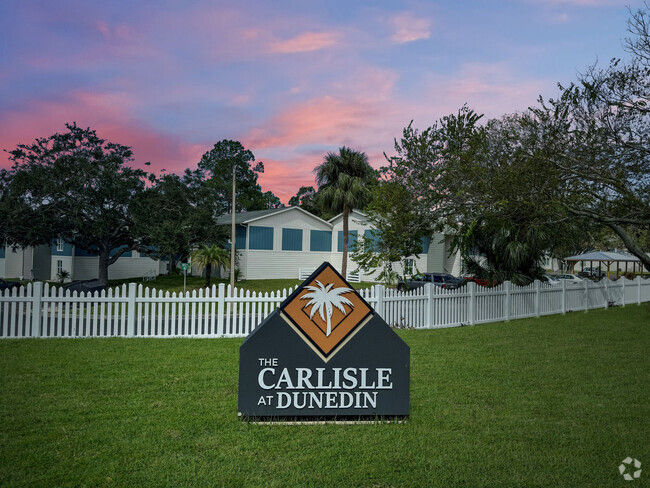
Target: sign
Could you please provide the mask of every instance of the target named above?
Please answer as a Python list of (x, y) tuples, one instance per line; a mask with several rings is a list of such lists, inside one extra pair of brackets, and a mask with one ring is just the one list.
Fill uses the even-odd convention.
[(347, 418), (408, 416), (409, 412), (410, 360), (410, 349), (387, 324), (329, 263), (325, 263), (317, 270), (246, 338), (240, 349), (239, 392), (239, 415), (245, 418), (283, 419), (292, 418)]
[(186, 271), (190, 269), (190, 263), (181, 263), (180, 265), (182, 270)]

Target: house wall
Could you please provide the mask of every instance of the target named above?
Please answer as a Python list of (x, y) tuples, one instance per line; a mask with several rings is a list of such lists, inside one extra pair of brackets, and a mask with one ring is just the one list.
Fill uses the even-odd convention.
[[(159, 267), (158, 261), (147, 257), (120, 257), (116, 262), (108, 267), (108, 277), (110, 280), (132, 278), (140, 278), (152, 270), (158, 273)], [(98, 276), (98, 257), (82, 256), (75, 256), (73, 264), (73, 280), (79, 280), (96, 279)]]
[(18, 248), (14, 251), (11, 246), (7, 246), (5, 254), (5, 277), (15, 278), (19, 278), (23, 275), (22, 271), (23, 263), (23, 248)]
[[(261, 250), (247, 249), (240, 254), (239, 265), (244, 279), (268, 279), (279, 278), (298, 279), (300, 268), (317, 268), (322, 262), (331, 260), (333, 252), (324, 252), (310, 251), (310, 230), (319, 230), (332, 231), (331, 227), (325, 222), (297, 210), (293, 210), (273, 215), (251, 222), (247, 228), (247, 245), (250, 241), (250, 226), (273, 227), (273, 250)], [(282, 228), (302, 229), (302, 251), (282, 251)]]
[(66, 279), (66, 283), (72, 280), (74, 276), (74, 265), (72, 256), (60, 255), (54, 255), (50, 257), (51, 261), (50, 277), (46, 279), (57, 281), (58, 279), (57, 275), (58, 271), (57, 267), (58, 265), (57, 261), (62, 261), (62, 269), (69, 272), (70, 276)]

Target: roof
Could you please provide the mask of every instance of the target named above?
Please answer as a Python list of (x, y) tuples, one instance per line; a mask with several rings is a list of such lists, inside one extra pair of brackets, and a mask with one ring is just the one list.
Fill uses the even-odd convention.
[[(254, 221), (273, 215), (290, 211), (298, 211), (331, 227), (329, 223), (301, 208), (296, 206), (285, 207), (274, 209), (269, 209), (256, 211), (240, 212), (235, 214), (235, 223), (241, 225), (246, 225)], [(232, 214), (225, 214), (217, 219), (217, 224), (222, 225), (229, 225), (232, 221)]]
[[(254, 211), (244, 212), (240, 212), (235, 214), (235, 224), (244, 224), (251, 220), (254, 220), (259, 218), (268, 216), (286, 210), (286, 208), (280, 208), (278, 209), (269, 209)], [(230, 224), (232, 220), (232, 214), (229, 213), (221, 216), (217, 220), (217, 224), (224, 225)]]
[(565, 261), (634, 261), (639, 261), (639, 259), (635, 256), (611, 252), (597, 251), (593, 251), (584, 254), (576, 255), (564, 258)]
[[(363, 217), (368, 217), (368, 215), (361, 211), (356, 209), (352, 209), (350, 212), (350, 216), (351, 216), (355, 213)], [(331, 225), (336, 219), (342, 218), (343, 213), (342, 212), (329, 219), (328, 221)]]

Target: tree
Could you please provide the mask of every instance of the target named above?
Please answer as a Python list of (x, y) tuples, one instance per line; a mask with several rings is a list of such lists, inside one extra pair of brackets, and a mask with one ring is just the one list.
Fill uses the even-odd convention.
[(209, 198), (210, 194), (206, 191), (202, 180), (195, 182), (193, 173), (187, 169), (184, 177), (174, 174), (163, 174), (160, 178), (150, 177), (152, 185), (135, 201), (134, 210), (136, 223), (140, 234), (146, 236), (147, 254), (155, 258), (168, 257), (170, 265), (169, 274), (176, 270), (176, 259), (188, 256), (194, 247), (211, 244), (224, 245), (227, 239), (227, 229), (223, 226), (216, 225), (219, 206)]
[(206, 268), (206, 276), (205, 287), (209, 287), (211, 283), (211, 275), (212, 267), (217, 267), (221, 266), (226, 267), (230, 267), (230, 259), (228, 250), (220, 248), (214, 244), (210, 246), (205, 246), (197, 250), (192, 253), (192, 262), (196, 263), (201, 268)]
[(289, 206), (298, 206), (307, 211), (319, 217), (321, 216), (321, 212), (316, 202), (318, 195), (314, 188), (311, 186), (301, 186), (296, 195), (290, 198), (289, 202)]
[(518, 286), (525, 286), (537, 279), (541, 279), (545, 273), (542, 263), (542, 259), (549, 248), (551, 240), (542, 229), (531, 227), (527, 228), (492, 220), (488, 222), (480, 218), (475, 220), (463, 230), (463, 235), (457, 236), (458, 242), (457, 246), (461, 252), (466, 272), (478, 278), (492, 282), (502, 282), (507, 280)]
[(232, 182), (233, 168), (236, 173), (236, 212), (244, 210), (249, 211), (269, 208), (280, 202), (271, 197), (272, 193), (263, 194), (257, 181), (259, 174), (264, 172), (264, 166), (262, 162), (252, 165), (255, 160), (253, 153), (246, 149), (239, 141), (223, 140), (215, 144), (213, 148), (204, 154), (198, 164), (198, 170), (194, 176), (198, 181), (203, 181), (212, 198), (214, 206), (227, 211), (232, 211)]
[(112, 264), (124, 253), (131, 250), (142, 250), (142, 236), (137, 233), (132, 211), (133, 202), (144, 191), (146, 172), (132, 168), (127, 163), (133, 159), (130, 147), (105, 141), (89, 128), (83, 129), (74, 124), (66, 124), (67, 132), (37, 139), (31, 144), (19, 144), (15, 150), (9, 152), (9, 159), (14, 162), (12, 169), (2, 175), (4, 183), (0, 200), (0, 219), (3, 223), (3, 237), (7, 243), (22, 246), (49, 244), (53, 238), (59, 237), (75, 246), (99, 257), (98, 278), (103, 283), (108, 283), (108, 266)]
[(363, 152), (358, 152), (344, 146), (339, 149), (339, 154), (329, 152), (325, 157), (323, 163), (316, 167), (316, 181), (319, 187), (320, 201), (324, 207), (330, 211), (343, 214), (343, 251), (341, 272), (344, 277), (347, 272), (347, 266), (349, 231), (349, 214), (355, 208), (361, 208), (366, 205), (372, 195), (369, 185), (376, 183), (377, 177), (376, 172), (369, 165), (367, 155)]
[(406, 187), (395, 181), (381, 181), (375, 191), (372, 201), (366, 209), (374, 229), (372, 237), (358, 239), (356, 248), (352, 253), (351, 257), (364, 272), (372, 272), (379, 269), (378, 280), (390, 284), (394, 283), (396, 276), (392, 264), (399, 262), (404, 273), (402, 277), (406, 281), (406, 259), (415, 258), (423, 251), (423, 239), (431, 234), (430, 219), (415, 211), (416, 201)]

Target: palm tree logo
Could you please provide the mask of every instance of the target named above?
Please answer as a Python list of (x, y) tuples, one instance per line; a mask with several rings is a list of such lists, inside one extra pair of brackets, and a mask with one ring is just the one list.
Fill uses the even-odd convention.
[(305, 308), (311, 306), (310, 318), (312, 320), (317, 311), (321, 318), (327, 325), (327, 329), (326, 336), (329, 337), (332, 331), (331, 319), (335, 307), (345, 315), (349, 312), (345, 311), (344, 305), (348, 305), (351, 309), (354, 308), (353, 303), (342, 295), (354, 291), (346, 287), (334, 288), (334, 284), (323, 285), (320, 281), (316, 280), (317, 286), (305, 286), (310, 292), (303, 295), (300, 299), (310, 299)]

